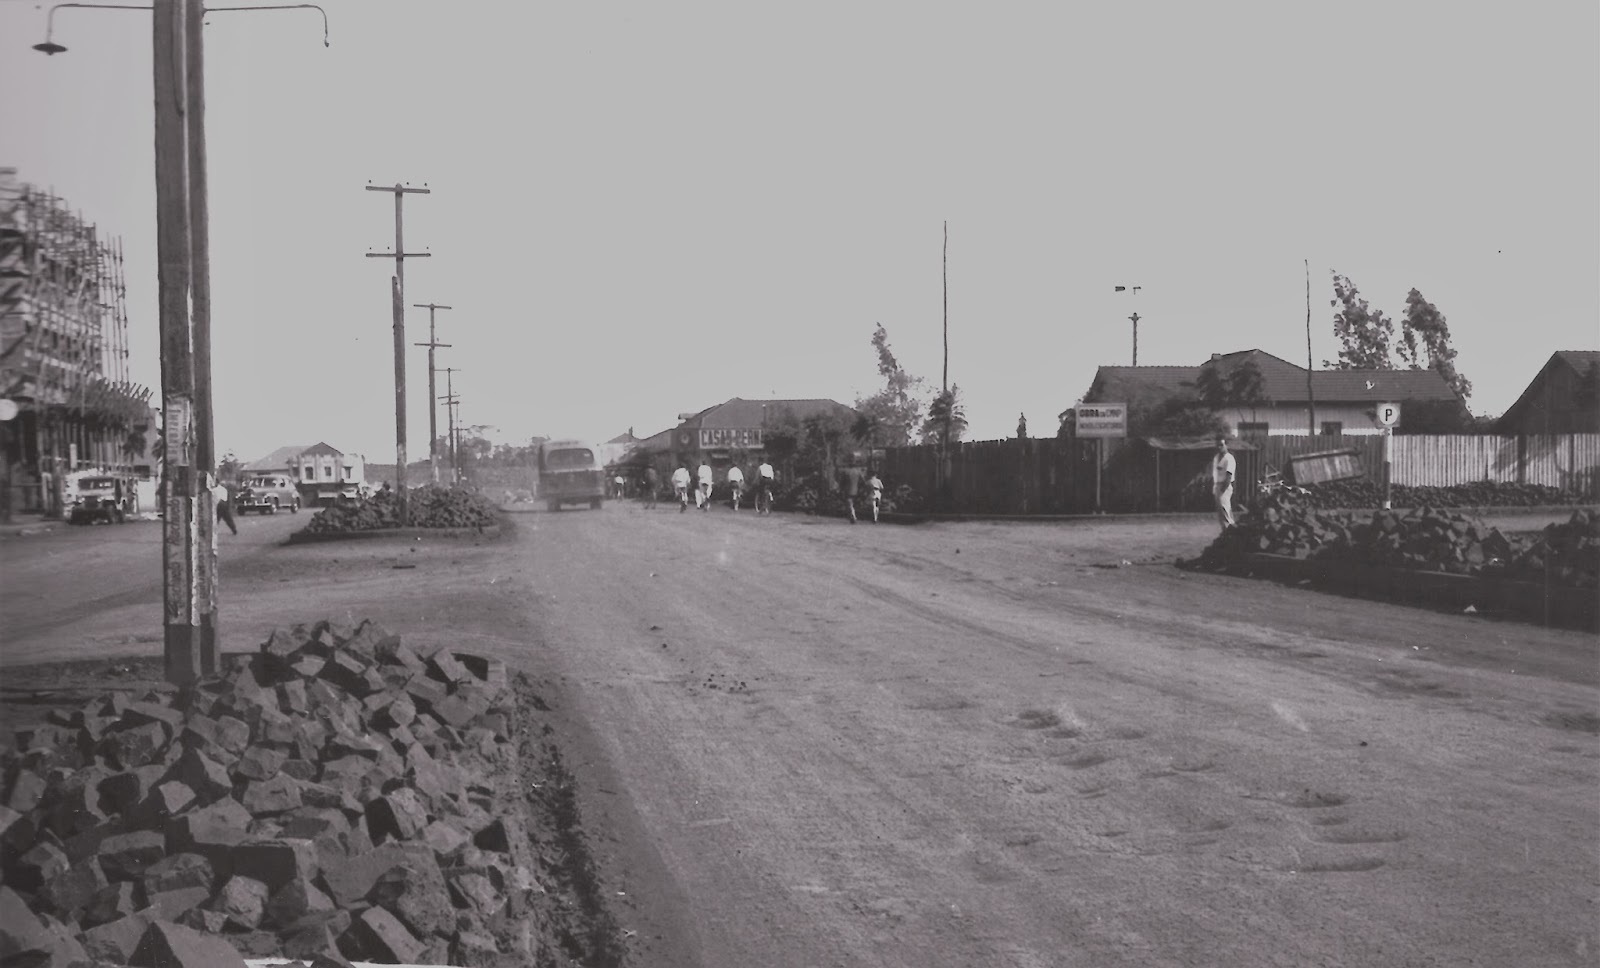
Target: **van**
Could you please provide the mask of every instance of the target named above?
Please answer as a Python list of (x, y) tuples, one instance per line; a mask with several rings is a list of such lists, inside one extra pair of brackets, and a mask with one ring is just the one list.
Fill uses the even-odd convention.
[(539, 447), (537, 468), (539, 492), (549, 511), (559, 511), (562, 505), (587, 503), (592, 509), (601, 509), (606, 493), (605, 472), (593, 447), (588, 443), (578, 440), (552, 440), (544, 443)]

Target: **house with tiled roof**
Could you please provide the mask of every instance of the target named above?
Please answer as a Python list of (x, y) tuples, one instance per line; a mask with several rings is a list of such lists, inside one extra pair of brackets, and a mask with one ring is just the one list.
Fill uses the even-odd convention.
[(1403, 429), (1408, 402), (1418, 411), (1457, 410), (1465, 417), (1465, 405), (1438, 373), (1431, 370), (1307, 370), (1259, 349), (1216, 355), (1197, 366), (1101, 366), (1083, 402), (1125, 402), (1133, 409), (1152, 406), (1172, 397), (1197, 398), (1204, 379), (1217, 376), (1225, 383), (1243, 367), (1259, 375), (1248, 398), (1231, 400), (1216, 410), (1233, 433), (1240, 435), (1305, 435), (1311, 432), (1313, 406), (1318, 434), (1376, 435), (1383, 430), (1374, 417), (1379, 403), (1400, 403)]
[(1542, 434), (1600, 433), (1600, 351), (1569, 351), (1556, 351), (1522, 393), (1496, 424), (1496, 432), (1507, 435)]
[(330, 500), (342, 493), (353, 493), (365, 483), (365, 462), (361, 455), (344, 453), (324, 441), (311, 445), (292, 445), (278, 448), (269, 454), (245, 465), (241, 475), (285, 474), (294, 480), (307, 503)]

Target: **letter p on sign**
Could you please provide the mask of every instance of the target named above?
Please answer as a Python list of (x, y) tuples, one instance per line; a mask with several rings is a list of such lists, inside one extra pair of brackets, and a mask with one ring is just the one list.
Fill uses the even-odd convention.
[(1376, 413), (1378, 421), (1384, 428), (1393, 428), (1399, 423), (1401, 412), (1400, 405), (1396, 403), (1380, 403), (1377, 408)]

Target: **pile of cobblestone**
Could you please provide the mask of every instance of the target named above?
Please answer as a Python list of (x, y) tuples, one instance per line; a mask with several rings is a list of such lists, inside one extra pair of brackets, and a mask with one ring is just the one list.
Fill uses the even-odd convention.
[(48, 968), (87, 964), (191, 967), (241, 965), (245, 956), (395, 963), (507, 966), (531, 963), (525, 916), (541, 889), (532, 843), (519, 811), (499, 812), (489, 775), (515, 762), (514, 700), (503, 661), (443, 648), (425, 657), (370, 620), (357, 626), (325, 622), (275, 630), (255, 654), (234, 657), (225, 674), (182, 689), (110, 693), (16, 733), (15, 747), (0, 753), (4, 795), (0, 805), (0, 964)]

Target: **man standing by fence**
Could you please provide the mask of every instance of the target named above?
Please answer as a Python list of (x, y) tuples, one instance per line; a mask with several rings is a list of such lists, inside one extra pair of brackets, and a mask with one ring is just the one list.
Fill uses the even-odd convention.
[(1236, 472), (1236, 459), (1228, 450), (1226, 436), (1218, 436), (1216, 440), (1216, 452), (1212, 462), (1212, 473), (1218, 520), (1223, 532), (1234, 525), (1232, 506), (1233, 491)]

